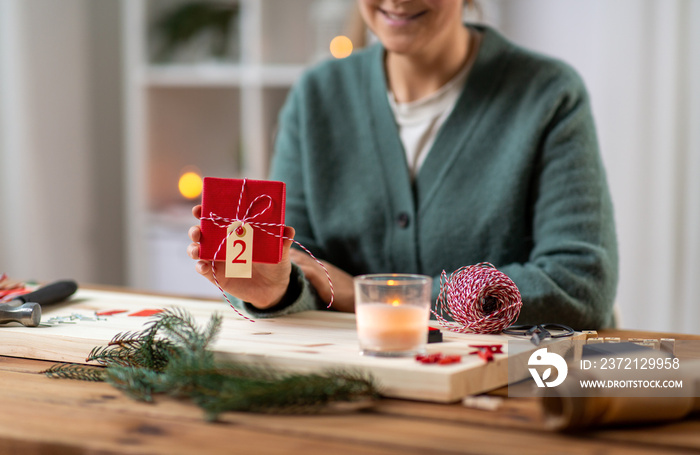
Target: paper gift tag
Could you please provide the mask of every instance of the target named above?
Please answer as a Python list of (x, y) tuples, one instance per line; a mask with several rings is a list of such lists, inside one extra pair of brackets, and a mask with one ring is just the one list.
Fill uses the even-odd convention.
[(229, 278), (252, 278), (253, 234), (253, 227), (249, 224), (243, 224), (239, 221), (235, 221), (229, 225), (227, 229), (226, 258), (225, 276)]

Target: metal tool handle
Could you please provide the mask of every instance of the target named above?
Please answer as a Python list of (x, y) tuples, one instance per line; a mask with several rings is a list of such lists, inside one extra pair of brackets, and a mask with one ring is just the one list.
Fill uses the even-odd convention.
[(34, 327), (38, 326), (41, 320), (41, 306), (33, 301), (16, 307), (14, 307), (7, 305), (0, 305), (0, 324), (12, 322), (18, 322), (28, 327)]
[(17, 297), (14, 301), (29, 302), (35, 302), (41, 305), (51, 304), (63, 301), (72, 295), (77, 289), (77, 285), (75, 281), (69, 280), (62, 280), (50, 284), (30, 293)]

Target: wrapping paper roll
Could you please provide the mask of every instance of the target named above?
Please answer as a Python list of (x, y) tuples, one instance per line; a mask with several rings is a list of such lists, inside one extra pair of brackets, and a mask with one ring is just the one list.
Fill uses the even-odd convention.
[(497, 333), (509, 326), (518, 318), (522, 304), (521, 296), (517, 287), (510, 278), (498, 270), (490, 263), (480, 263), (475, 265), (459, 268), (449, 276), (443, 270), (440, 281), (441, 287), (438, 299), (437, 312), (433, 312), (440, 323), (444, 328), (453, 332), (486, 334), (491, 333)]
[[(553, 430), (564, 431), (573, 431), (602, 426), (667, 421), (681, 419), (690, 414), (700, 412), (700, 360), (691, 360), (681, 363), (682, 370), (656, 370), (656, 380), (683, 380), (684, 387), (689, 386), (691, 391), (685, 391), (682, 396), (659, 396), (658, 388), (638, 389), (637, 396), (613, 396), (614, 389), (589, 389), (589, 396), (577, 396), (562, 385), (555, 388), (547, 389), (541, 401), (546, 427)], [(593, 372), (571, 368), (568, 372), (566, 384), (579, 384), (579, 380), (592, 380), (609, 379), (610, 372), (601, 371)], [(638, 379), (637, 371), (614, 371), (616, 379)]]

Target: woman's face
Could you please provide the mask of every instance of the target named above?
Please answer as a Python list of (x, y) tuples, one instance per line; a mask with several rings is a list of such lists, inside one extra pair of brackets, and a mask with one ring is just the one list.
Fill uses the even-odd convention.
[(359, 8), (365, 22), (389, 52), (410, 55), (425, 52), (440, 52), (444, 50), (442, 46), (449, 46), (452, 38), (462, 27), (462, 16), (463, 0), (359, 0)]

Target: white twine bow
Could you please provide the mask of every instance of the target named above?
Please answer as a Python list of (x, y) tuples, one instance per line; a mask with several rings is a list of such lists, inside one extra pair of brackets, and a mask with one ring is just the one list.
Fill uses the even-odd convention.
[[(316, 258), (310, 251), (299, 242), (291, 238), (268, 231), (263, 227), (284, 227), (284, 224), (253, 222), (251, 221), (262, 215), (272, 207), (272, 197), (267, 194), (260, 195), (253, 200), (247, 208), (243, 218), (239, 217), (242, 199), (246, 184), (247, 179), (243, 179), (242, 185), (236, 209), (236, 217), (232, 219), (220, 216), (212, 212), (208, 216), (199, 218), (202, 220), (207, 220), (222, 228), (226, 228), (234, 222), (242, 223), (236, 231), (242, 230), (243, 225), (247, 224), (271, 236), (291, 241), (305, 251), (318, 264), (322, 267), (328, 280), (331, 293), (330, 301), (327, 308), (331, 307), (334, 301), (334, 288), (328, 271), (321, 261)], [(238, 315), (252, 322), (256, 321), (242, 314), (232, 303), (220, 284), (216, 275), (216, 269), (213, 264), (218, 258), (221, 250), (228, 240), (233, 231), (227, 233), (220, 243), (215, 253), (212, 263), (212, 273), (215, 284), (222, 294), (229, 305)], [(267, 199), (267, 204), (263, 209), (250, 214), (258, 200)]]

